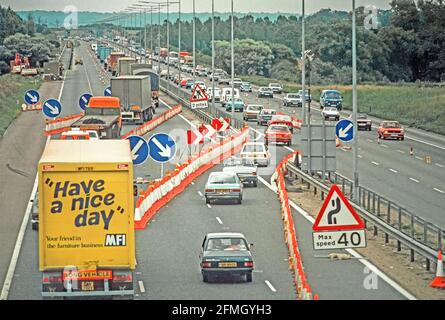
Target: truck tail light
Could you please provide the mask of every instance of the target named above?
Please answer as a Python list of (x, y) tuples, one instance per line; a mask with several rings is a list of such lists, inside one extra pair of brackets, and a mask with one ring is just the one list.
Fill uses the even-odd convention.
[(133, 280), (132, 274), (130, 273), (126, 274), (114, 274), (113, 277), (113, 281), (116, 282), (132, 282)]
[(202, 268), (211, 268), (211, 262), (202, 262)]
[(253, 268), (254, 265), (252, 261), (248, 261), (250, 262), (245, 262), (244, 265), (244, 267)]
[(53, 275), (45, 275), (42, 280), (42, 283), (45, 284), (59, 283), (63, 282), (62, 275), (55, 276)]

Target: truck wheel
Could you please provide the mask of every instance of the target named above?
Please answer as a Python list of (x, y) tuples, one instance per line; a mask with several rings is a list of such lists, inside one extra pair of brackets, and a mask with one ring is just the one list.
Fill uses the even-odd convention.
[(252, 281), (252, 277), (253, 279), (251, 271), (250, 273), (247, 273), (246, 276), (246, 282), (251, 283)]
[(208, 283), (209, 282), (209, 278), (208, 275), (204, 274), (203, 275), (203, 282)]

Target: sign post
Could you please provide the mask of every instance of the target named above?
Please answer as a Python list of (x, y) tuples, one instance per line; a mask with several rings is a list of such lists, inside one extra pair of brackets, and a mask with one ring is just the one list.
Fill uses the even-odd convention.
[(333, 185), (330, 190), (313, 226), (313, 240), (314, 250), (342, 249), (353, 248), (361, 248), (366, 247), (366, 239), (365, 224), (343, 194), (337, 185)]

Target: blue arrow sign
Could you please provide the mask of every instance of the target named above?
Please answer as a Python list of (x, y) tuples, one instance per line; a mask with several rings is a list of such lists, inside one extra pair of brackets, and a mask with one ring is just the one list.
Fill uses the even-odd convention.
[(346, 119), (338, 122), (336, 126), (336, 132), (337, 136), (341, 141), (345, 142), (349, 142), (353, 140), (354, 138), (354, 125), (352, 121)]
[(107, 87), (104, 91), (104, 96), (111, 96), (112, 94), (111, 87)]
[(133, 158), (133, 164), (135, 165), (139, 165), (145, 162), (147, 159), (149, 155), (149, 147), (146, 141), (142, 138), (138, 136), (131, 136), (126, 139), (130, 141), (130, 145)]
[(58, 100), (54, 99), (48, 99), (44, 104), (42, 110), (46, 117), (47, 116), (49, 118), (55, 118), (59, 116), (61, 114), (62, 110), (62, 106), (60, 102)]
[(79, 100), (79, 105), (82, 110), (85, 111), (88, 106), (89, 102), (92, 97), (92, 95), (88, 93), (83, 95), (82, 95)]
[(30, 90), (26, 92), (24, 96), (24, 101), (25, 99), (26, 104), (31, 105), (38, 103), (40, 101), (40, 97), (39, 93), (35, 90)]
[(153, 160), (160, 163), (165, 163), (171, 161), (174, 157), (176, 153), (176, 144), (174, 140), (170, 136), (166, 134), (160, 133), (152, 136), (148, 143), (150, 151), (150, 155)]

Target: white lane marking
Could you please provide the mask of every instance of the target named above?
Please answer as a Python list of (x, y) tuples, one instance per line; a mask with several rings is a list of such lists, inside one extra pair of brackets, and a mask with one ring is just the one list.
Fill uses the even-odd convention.
[(199, 196), (202, 197), (203, 197), (203, 195), (201, 191), (198, 191)]
[(374, 165), (379, 166), (380, 164), (378, 162), (372, 161), (371, 163)]
[(445, 191), (442, 190), (437, 188), (434, 188), (432, 189), (440, 193), (444, 194), (445, 192)]
[(139, 288), (141, 293), (145, 293), (146, 292), (145, 287), (143, 281), (138, 281)]
[(405, 151), (401, 150), (398, 150), (399, 153), (404, 154), (405, 154)]
[(393, 169), (389, 169), (389, 171), (390, 171), (397, 174), (398, 172), (398, 171)]
[(91, 94), (94, 95), (90, 80), (89, 76), (88, 75), (87, 69), (85, 64), (84, 63), (84, 68), (86, 76), (86, 77), (90, 91)]
[(358, 158), (362, 159), (364, 157), (362, 155), (358, 155)]
[(192, 180), (191, 185), (195, 185), (195, 184)]
[[(356, 251), (351, 249), (347, 249), (348, 252), (358, 258), (360, 258), (358, 261), (360, 262), (371, 270), (384, 281), (387, 283), (402, 295), (406, 298), (410, 300), (418, 300), (414, 296), (390, 278), (377, 267), (370, 262), (362, 258)], [(315, 219), (311, 216), (304, 210), (296, 205), (293, 201), (289, 201), (289, 204), (302, 216), (308, 221), (312, 224), (315, 222)], [(272, 186), (259, 176), (259, 181), (260, 181), (271, 190), (276, 193)]]
[(420, 181), (416, 179), (410, 177), (409, 179), (414, 182), (417, 183), (421, 182)]
[(270, 282), (271, 281), (266, 280), (265, 282), (266, 284), (272, 292), (276, 293), (277, 291)]
[[(30, 201), (35, 199), (38, 187), (38, 175), (37, 173), (34, 183), (33, 187), (28, 204), (22, 222), (16, 241), (15, 245), (6, 276), (3, 284), (1, 293), (0, 300), (7, 300), (12, 283), (14, 274), (23, 242), (24, 237), (29, 220), (33, 202)], [(58, 101), (61, 101), (62, 94), (64, 89), (65, 81), (63, 80), (58, 97)], [(46, 142), (46, 146), (50, 140), (50, 137), (48, 137)], [(63, 79), (65, 79), (68, 71), (68, 69), (65, 74)]]
[(413, 138), (405, 135), (405, 138), (411, 140), (427, 145), (433, 147), (443, 150), (445, 150), (445, 147), (443, 147), (430, 143), (429, 143), (425, 141)]
[(213, 209), (212, 208), (210, 204), (207, 204), (207, 206), (209, 209)]
[(421, 160), (423, 161), (424, 159), (418, 156), (415, 156), (416, 159)]
[(388, 148), (388, 146), (384, 144), (380, 145), (384, 148)]
[(216, 219), (220, 225), (224, 225), (223, 224), (222, 220), (218, 217), (216, 217)]
[(374, 141), (368, 138), (367, 140), (366, 138), (367, 141), (371, 143), (374, 142)]
[(441, 168), (444, 168), (445, 166), (441, 164), (437, 163), (435, 163), (435, 165)]

